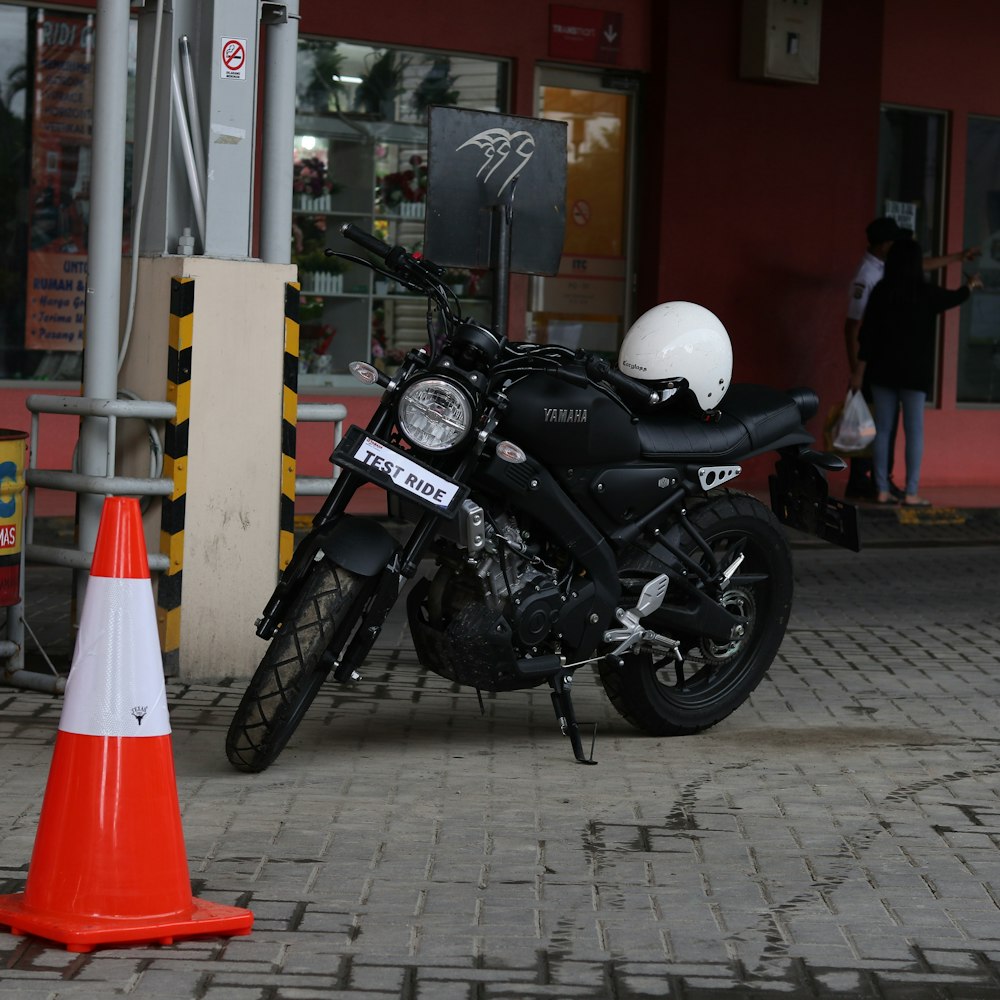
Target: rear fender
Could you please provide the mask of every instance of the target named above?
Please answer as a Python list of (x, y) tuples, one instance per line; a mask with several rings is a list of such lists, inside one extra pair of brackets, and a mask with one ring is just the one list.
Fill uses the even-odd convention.
[(829, 487), (823, 469), (839, 470), (844, 465), (839, 457), (804, 449), (800, 451), (785, 449), (776, 465), (774, 474), (769, 477), (771, 508), (781, 523), (817, 536), (821, 539), (860, 552), (859, 520), (857, 507), (829, 495)]

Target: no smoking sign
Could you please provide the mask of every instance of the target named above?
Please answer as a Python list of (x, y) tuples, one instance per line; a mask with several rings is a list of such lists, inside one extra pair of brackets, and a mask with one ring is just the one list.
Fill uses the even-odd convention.
[(246, 79), (247, 39), (228, 37), (222, 37), (220, 69), (222, 79)]

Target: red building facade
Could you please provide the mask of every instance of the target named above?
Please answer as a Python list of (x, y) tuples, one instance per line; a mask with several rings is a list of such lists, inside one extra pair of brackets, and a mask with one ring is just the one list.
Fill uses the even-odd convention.
[[(568, 67), (596, 75), (613, 70), (636, 81), (633, 189), (629, 200), (634, 288), (631, 310), (635, 316), (659, 301), (684, 298), (710, 307), (727, 327), (734, 345), (735, 381), (814, 386), (822, 396), (821, 414), (812, 429), (821, 436), (821, 415), (842, 398), (848, 382), (843, 332), (848, 285), (863, 252), (865, 224), (884, 210), (879, 198), (880, 122), (886, 105), (937, 112), (945, 124), (942, 178), (939, 252), (966, 245), (968, 121), (1000, 117), (1000, 91), (993, 80), (993, 50), (1000, 35), (1000, 9), (990, 0), (963, 0), (946, 6), (929, 0), (827, 0), (822, 9), (817, 84), (743, 78), (739, 72), (744, 10), (740, 0), (619, 0), (561, 5), (518, 0), (475, 8), (450, 0), (423, 5), (353, 5), (301, 0), (301, 35), (504, 59), (509, 64), (509, 113), (531, 117), (538, 112), (538, 74), (547, 68)], [(923, 485), (1000, 485), (1000, 463), (988, 461), (1000, 451), (1000, 396), (973, 402), (961, 400), (960, 317), (957, 310), (943, 319), (937, 393), (926, 415)], [(598, 14), (617, 27), (614, 49), (588, 50), (573, 61), (553, 32), (554, 10), (568, 7), (584, 22)], [(23, 397), (41, 387), (5, 381), (0, 425), (27, 427)], [(300, 434), (300, 459), (312, 475), (329, 452), (328, 436), (311, 431)], [(528, 307), (529, 279), (518, 277), (512, 290), (510, 334), (518, 338)], [(373, 399), (346, 389), (333, 394), (362, 423)], [(767, 469), (762, 461), (747, 470), (747, 486), (762, 486)], [(957, 264), (940, 278), (952, 287), (962, 279)], [(303, 398), (330, 401), (330, 393), (307, 394)], [(61, 458), (50, 453), (41, 464), (58, 465)]]

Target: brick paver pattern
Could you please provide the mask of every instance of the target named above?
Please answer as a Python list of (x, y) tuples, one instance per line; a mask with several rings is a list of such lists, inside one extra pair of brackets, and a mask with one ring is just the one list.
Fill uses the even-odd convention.
[[(217, 902), (249, 906), (257, 917), (250, 937), (191, 941), (168, 947), (110, 948), (82, 956), (0, 931), (0, 987), (19, 998), (137, 997), (495, 1000), (502, 998), (776, 997), (983, 998), (1000, 996), (1000, 712), (1000, 621), (994, 547), (876, 549), (857, 554), (813, 546), (795, 551), (797, 601), (779, 659), (749, 704), (713, 730), (684, 740), (643, 738), (614, 714), (595, 679), (581, 671), (573, 690), (579, 718), (598, 727), (595, 768), (579, 767), (556, 727), (547, 689), (485, 697), (485, 717), (474, 693), (421, 670), (395, 617), (356, 687), (327, 686), (278, 763), (260, 776), (238, 775), (225, 760), (222, 741), (241, 686), (168, 684), (182, 814), (194, 892)], [(0, 893), (23, 888), (61, 702), (43, 694), (0, 688)]]

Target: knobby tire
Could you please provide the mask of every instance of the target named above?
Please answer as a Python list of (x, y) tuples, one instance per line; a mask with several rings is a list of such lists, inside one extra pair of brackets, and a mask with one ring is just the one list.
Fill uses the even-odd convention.
[(373, 588), (373, 582), (325, 562), (318, 562), (303, 585), (302, 590), (268, 647), (239, 705), (229, 728), (226, 741), (227, 756), (235, 768), (247, 772), (261, 772), (275, 761), (289, 740), (329, 673), (333, 660), (323, 655), (329, 649), (334, 657), (344, 648), (356, 626), (364, 601)]

